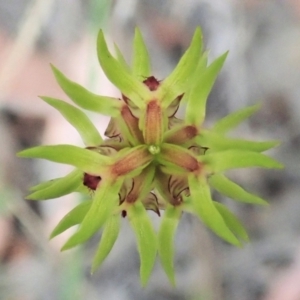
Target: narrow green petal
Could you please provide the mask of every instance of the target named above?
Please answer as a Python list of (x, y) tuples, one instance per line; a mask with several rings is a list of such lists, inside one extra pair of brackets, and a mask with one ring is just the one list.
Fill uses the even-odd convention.
[(69, 239), (61, 249), (63, 251), (74, 247), (85, 242), (95, 234), (99, 230), (112, 214), (114, 210), (119, 204), (119, 200), (118, 193), (122, 184), (123, 180), (118, 180), (114, 182), (102, 180), (100, 187), (96, 190), (91, 208), (85, 216), (77, 232), (72, 236)]
[(54, 74), (58, 83), (65, 93), (69, 96), (71, 100), (79, 106), (83, 108), (91, 111), (96, 112), (109, 116), (115, 117), (119, 115), (121, 105), (121, 101), (115, 98), (97, 95), (89, 91), (80, 85), (70, 80), (61, 72), (53, 66), (51, 66)]
[(67, 176), (50, 181), (51, 185), (41, 185), (45, 187), (44, 188), (36, 190), (32, 193), (26, 197), (26, 199), (31, 200), (44, 200), (56, 198), (66, 195), (75, 191), (82, 182), (82, 171), (81, 171), (77, 169), (68, 174)]
[(232, 129), (236, 127), (242, 122), (256, 112), (261, 108), (261, 107), (260, 103), (255, 105), (251, 106), (244, 108), (243, 108), (232, 113), (217, 121), (214, 126), (212, 130), (216, 133), (221, 134), (225, 134)]
[(246, 191), (241, 187), (237, 184), (229, 179), (224, 175), (219, 173), (220, 174), (215, 174), (209, 177), (209, 181), (210, 185), (220, 193), (234, 200), (246, 203), (250, 203), (264, 205), (269, 205), (266, 201), (261, 198)]
[(222, 135), (217, 134), (212, 131), (202, 131), (196, 138), (197, 143), (203, 147), (207, 147), (212, 150), (216, 150), (219, 151), (232, 149), (239, 150), (244, 150), (256, 152), (263, 152), (279, 145), (281, 143), (278, 141), (268, 141), (260, 142), (252, 141), (241, 139), (235, 139), (226, 137)]
[(79, 133), (83, 141), (86, 146), (97, 146), (101, 144), (103, 140), (96, 128), (87, 116), (79, 109), (63, 101), (56, 99), (48, 97), (41, 97), (44, 101), (58, 110), (66, 119)]
[[(62, 177), (53, 179), (43, 182), (42, 182), (36, 185), (29, 188), (29, 189), (32, 193), (38, 191), (45, 189), (45, 190), (55, 184), (62, 180), (65, 177)], [(88, 188), (82, 184), (79, 184), (75, 189), (74, 191), (77, 192), (85, 194), (88, 190)], [(82, 171), (79, 172), (82, 174)]]
[(200, 77), (202, 73), (204, 73), (207, 67), (208, 61), (208, 53), (207, 51), (203, 53), (200, 58), (196, 69), (194, 73), (190, 78), (189, 88), (184, 94), (183, 98), (181, 99), (181, 103), (185, 103), (186, 104), (189, 100), (190, 94), (192, 89), (199, 81), (199, 75)]
[(201, 69), (199, 73), (194, 76), (197, 78), (197, 83), (190, 92), (186, 110), (185, 120), (186, 120), (188, 124), (197, 125), (202, 124), (205, 118), (206, 110), (206, 104), (208, 96), (221, 69), (224, 63), (228, 53), (228, 52), (222, 55), (214, 61), (206, 68), (204, 72)]
[(101, 238), (95, 257), (94, 257), (92, 266), (91, 273), (94, 273), (96, 270), (102, 263), (110, 252), (118, 236), (120, 229), (120, 216), (119, 214), (111, 216), (104, 225), (104, 228), (102, 233)]
[(192, 204), (194, 209), (194, 213), (201, 219), (204, 224), (219, 236), (226, 241), (239, 247), (240, 243), (228, 227), (222, 216), (217, 209), (214, 204), (211, 198), (210, 189), (208, 185), (203, 178), (198, 179), (195, 175), (189, 175), (189, 184), (192, 200)]
[(142, 287), (146, 285), (150, 276), (155, 262), (157, 250), (157, 238), (153, 226), (149, 217), (144, 207), (141, 202), (137, 202), (131, 206), (127, 209), (130, 224), (136, 236), (138, 249), (140, 257), (140, 273)]
[(53, 146), (40, 146), (32, 148), (27, 149), (22, 151), (17, 154), (19, 157), (34, 158), (46, 159), (54, 162), (71, 165), (78, 168), (83, 171), (90, 174), (97, 175), (101, 173), (106, 165), (111, 162), (111, 158), (102, 155), (93, 151), (70, 145), (57, 145)]
[(173, 206), (169, 206), (165, 211), (161, 222), (158, 234), (158, 251), (161, 261), (163, 267), (172, 285), (175, 286), (175, 281), (174, 258), (174, 239), (176, 231), (181, 215), (181, 210), (178, 208)]
[(117, 44), (114, 44), (115, 54), (116, 52), (116, 58), (117, 60), (128, 73), (132, 73), (131, 72), (130, 66), (127, 63)]
[(212, 172), (217, 173), (215, 172), (220, 172), (225, 171), (229, 169), (240, 168), (254, 167), (271, 168), (279, 169), (283, 168), (283, 165), (272, 158), (263, 154), (255, 152), (250, 151), (232, 150), (227, 150), (219, 152), (216, 153), (206, 154), (200, 157), (199, 156), (199, 160), (209, 166)]
[(102, 30), (100, 30), (98, 37), (97, 48), (98, 58), (102, 68), (109, 80), (116, 86), (121, 90), (121, 92), (131, 100), (140, 108), (143, 108), (145, 99), (150, 99), (151, 94), (147, 87), (141, 82), (128, 72), (126, 68), (113, 57), (110, 53), (107, 47)]
[(202, 34), (200, 28), (198, 27), (195, 32), (190, 46), (180, 60), (178, 64), (171, 74), (163, 81), (159, 89), (162, 99), (162, 103), (164, 108), (168, 107), (174, 99), (185, 92), (189, 86), (191, 78), (193, 78), (193, 74), (197, 68), (199, 59), (201, 54), (202, 46)]
[(214, 202), (214, 204), (217, 209), (223, 218), (226, 224), (230, 230), (234, 233), (236, 237), (245, 241), (248, 242), (249, 240), (248, 234), (240, 221), (226, 206), (218, 202)]
[(48, 188), (49, 187), (57, 181), (61, 180), (61, 179), (65, 177), (59, 177), (61, 178), (57, 178), (42, 182), (36, 185), (29, 188), (30, 191), (33, 192)]
[(141, 33), (139, 29), (137, 28), (136, 27), (135, 32), (133, 48), (133, 64), (132, 69), (133, 75), (141, 81), (145, 80), (145, 79), (151, 75), (151, 68), (149, 56), (147, 48), (145, 44)]
[(50, 239), (51, 239), (60, 234), (68, 229), (73, 226), (81, 223), (89, 210), (92, 204), (91, 200), (87, 201), (84, 201), (78, 205), (67, 214), (63, 217), (63, 218), (53, 230), (51, 234), (50, 235)]

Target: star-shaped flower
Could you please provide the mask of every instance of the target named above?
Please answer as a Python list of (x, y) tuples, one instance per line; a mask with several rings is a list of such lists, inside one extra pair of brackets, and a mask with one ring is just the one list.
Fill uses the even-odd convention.
[[(67, 176), (40, 184), (32, 188), (32, 193), (26, 198), (34, 200), (44, 200), (58, 197), (73, 192), (87, 193), (92, 198), (81, 203), (66, 215), (51, 233), (52, 238), (74, 225), (80, 224), (78, 229), (63, 246), (62, 250), (70, 249), (86, 241), (102, 228), (101, 240), (93, 262), (92, 271), (96, 270), (109, 253), (119, 234), (121, 217), (126, 217), (135, 233), (141, 262), (140, 272), (142, 285), (146, 284), (150, 275), (158, 252), (164, 269), (171, 282), (175, 283), (173, 262), (174, 252), (173, 242), (175, 231), (182, 214), (186, 212), (194, 214), (217, 235), (229, 243), (240, 247), (242, 240), (248, 241), (247, 233), (240, 222), (223, 204), (212, 200), (211, 188), (235, 200), (247, 203), (266, 204), (260, 197), (251, 194), (225, 176), (224, 172), (230, 169), (251, 167), (282, 168), (282, 164), (261, 153), (278, 145), (278, 141), (258, 142), (230, 138), (225, 134), (259, 109), (258, 105), (239, 110), (221, 119), (210, 129), (204, 128), (206, 100), (228, 53), (222, 55), (209, 65), (207, 61), (207, 55), (202, 49), (202, 36), (199, 27), (195, 32), (191, 44), (172, 73), (165, 80), (159, 80), (152, 75), (147, 50), (140, 32), (136, 29), (134, 41), (134, 52), (132, 66), (127, 64), (116, 46), (116, 58), (109, 51), (101, 30), (98, 37), (98, 56), (100, 64), (106, 75), (120, 91), (119, 99), (94, 94), (67, 78), (53, 66), (53, 71), (59, 85), (75, 104), (84, 109), (110, 116), (111, 120), (105, 133), (107, 138), (103, 139), (89, 119), (80, 109), (60, 100), (47, 97), (40, 97), (46, 102), (58, 110), (79, 132), (85, 145), (85, 149), (71, 145), (41, 146), (19, 152), (20, 157), (42, 158), (60, 163), (72, 165), (76, 168)], [(152, 210), (160, 216), (160, 210), (164, 210), (158, 234), (154, 230), (146, 210)], [(184, 106), (185, 114), (183, 120), (175, 116), (180, 105)]]

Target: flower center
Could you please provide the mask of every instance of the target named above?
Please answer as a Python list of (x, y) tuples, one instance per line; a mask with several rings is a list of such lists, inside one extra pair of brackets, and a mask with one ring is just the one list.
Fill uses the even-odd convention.
[(150, 145), (148, 148), (149, 152), (153, 155), (158, 154), (160, 151), (160, 147), (155, 145)]

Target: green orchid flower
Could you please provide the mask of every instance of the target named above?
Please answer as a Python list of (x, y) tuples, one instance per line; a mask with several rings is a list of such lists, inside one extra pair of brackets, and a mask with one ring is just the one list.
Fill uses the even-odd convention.
[[(128, 65), (117, 47), (115, 58), (109, 51), (102, 31), (99, 32), (97, 46), (99, 62), (107, 77), (121, 91), (119, 99), (94, 94), (67, 78), (56, 68), (52, 67), (56, 79), (61, 88), (80, 109), (63, 101), (47, 97), (40, 97), (46, 102), (55, 108), (77, 129), (85, 145), (85, 149), (69, 145), (41, 146), (25, 150), (19, 153), (20, 157), (45, 159), (55, 162), (73, 166), (74, 170), (64, 177), (45, 182), (33, 187), (27, 199), (44, 200), (58, 197), (74, 192), (90, 195), (90, 199), (79, 204), (64, 217), (52, 232), (51, 239), (74, 225), (79, 225), (78, 229), (65, 243), (61, 250), (66, 250), (85, 242), (102, 228), (102, 236), (92, 266), (92, 273), (99, 267), (111, 250), (119, 234), (121, 217), (127, 218), (136, 236), (138, 249), (140, 256), (140, 270), (141, 284), (146, 286), (158, 252), (163, 267), (171, 283), (175, 285), (175, 275), (173, 263), (174, 251), (174, 237), (177, 226), (183, 213), (191, 213), (197, 216), (203, 224), (228, 243), (239, 246), (249, 238), (240, 221), (222, 204), (213, 200), (211, 194), (211, 188), (237, 201), (265, 205), (266, 201), (248, 192), (224, 175), (225, 171), (236, 168), (257, 167), (281, 169), (282, 165), (262, 152), (279, 145), (278, 141), (258, 142), (228, 137), (227, 133), (259, 109), (259, 104), (235, 112), (218, 121), (211, 129), (204, 128), (206, 101), (228, 53), (223, 54), (209, 65), (207, 61), (207, 53), (203, 52), (201, 30), (197, 28), (193, 37), (191, 44), (172, 73), (162, 81), (152, 76), (148, 52), (140, 32), (136, 29), (134, 41), (134, 51), (132, 67)], [(98, 131), (81, 109), (97, 112), (111, 117), (103, 140)], [(159, 230), (156, 234), (146, 210), (152, 210), (160, 216), (160, 211), (164, 210)], [(175, 116), (180, 105), (184, 105), (185, 113), (183, 120)]]

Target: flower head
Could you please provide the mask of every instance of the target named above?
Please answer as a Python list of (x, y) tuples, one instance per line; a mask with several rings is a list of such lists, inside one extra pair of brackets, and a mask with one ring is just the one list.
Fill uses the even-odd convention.
[[(52, 238), (74, 225), (80, 224), (78, 230), (69, 239), (61, 249), (65, 250), (85, 242), (99, 230), (103, 228), (101, 240), (93, 262), (92, 271), (99, 267), (110, 251), (118, 237), (120, 226), (120, 218), (127, 217), (136, 235), (141, 264), (140, 272), (142, 284), (145, 285), (151, 273), (157, 252), (160, 256), (163, 267), (172, 283), (175, 283), (173, 263), (174, 250), (173, 241), (175, 232), (182, 213), (189, 212), (199, 217), (202, 222), (216, 234), (227, 242), (237, 246), (241, 245), (241, 241), (248, 239), (247, 234), (240, 222), (223, 204), (212, 200), (210, 188), (212, 188), (235, 200), (248, 203), (265, 204), (263, 199), (249, 193), (228, 178), (223, 173), (229, 169), (250, 167), (281, 168), (282, 164), (261, 153), (277, 145), (278, 141), (258, 142), (229, 138), (227, 132), (255, 112), (260, 107), (257, 105), (240, 110), (219, 120), (211, 129), (204, 128), (206, 100), (226, 58), (227, 52), (208, 65), (206, 53), (202, 51), (202, 36), (199, 27), (195, 32), (191, 44), (172, 73), (165, 80), (159, 80), (152, 75), (147, 50), (139, 30), (135, 31), (133, 65), (128, 66), (120, 52), (116, 47), (116, 57), (111, 56), (101, 30), (98, 37), (98, 57), (102, 68), (109, 79), (120, 91), (120, 99), (93, 94), (67, 78), (53, 66), (53, 71), (59, 85), (75, 104), (81, 108), (107, 115), (111, 117), (104, 140), (84, 113), (78, 108), (60, 100), (47, 97), (40, 97), (46, 102), (55, 108), (77, 129), (85, 144), (85, 149), (71, 145), (41, 146), (22, 151), (18, 156), (40, 158), (74, 166), (74, 171), (64, 177), (40, 184), (32, 188), (32, 193), (26, 198), (34, 200), (44, 200), (58, 197), (73, 192), (87, 193), (92, 198), (81, 203), (65, 216), (52, 232)], [(159, 231), (155, 233), (146, 210), (152, 210), (160, 216), (160, 210), (164, 210)], [(185, 107), (185, 114), (182, 120), (175, 115), (181, 104)]]

